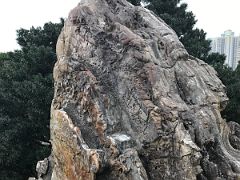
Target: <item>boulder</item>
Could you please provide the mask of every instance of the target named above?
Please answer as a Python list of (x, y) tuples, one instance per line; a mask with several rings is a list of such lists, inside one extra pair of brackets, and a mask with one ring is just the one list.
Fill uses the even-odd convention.
[(57, 43), (57, 56), (58, 60), (54, 68), (54, 81), (55, 91), (51, 109), (51, 125), (52, 161), (51, 180), (58, 180), (157, 180), (161, 179), (172, 180), (179, 179), (183, 180), (226, 179), (232, 180), (240, 178), (240, 155), (238, 146), (232, 146), (228, 139), (232, 132), (220, 113), (226, 106), (228, 99), (225, 92), (225, 88), (214, 69), (201, 60), (189, 55), (173, 30), (162, 20), (152, 12), (142, 7), (136, 7), (124, 0), (82, 0), (69, 14)]

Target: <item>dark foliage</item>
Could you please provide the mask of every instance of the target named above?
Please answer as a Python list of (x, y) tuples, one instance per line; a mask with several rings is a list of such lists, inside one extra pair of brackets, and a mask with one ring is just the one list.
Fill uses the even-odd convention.
[(17, 40), (22, 50), (0, 54), (0, 139), (0, 169), (1, 179), (8, 180), (24, 180), (35, 174), (35, 166), (38, 160), (40, 160), (49, 155), (50, 151), (50, 147), (42, 146), (40, 142), (49, 142), (49, 131), (50, 107), (53, 94), (53, 87), (52, 72), (53, 66), (56, 60), (55, 48), (57, 40), (63, 25), (63, 21), (60, 23), (46, 23), (43, 28), (39, 27), (35, 28), (33, 27), (29, 30), (23, 29), (17, 30)]

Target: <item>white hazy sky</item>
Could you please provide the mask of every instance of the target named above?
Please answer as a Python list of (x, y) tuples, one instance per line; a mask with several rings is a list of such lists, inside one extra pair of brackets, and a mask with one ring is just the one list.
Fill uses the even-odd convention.
[(188, 5), (188, 10), (190, 10), (195, 14), (196, 18), (198, 21), (196, 27), (202, 28), (206, 33), (207, 31), (207, 37), (217, 37), (221, 35), (225, 30), (231, 29), (237, 36), (240, 35), (240, 1), (238, 0), (183, 0), (184, 3), (185, 1)]
[[(59, 22), (60, 17), (66, 18), (70, 10), (77, 5), (80, 0), (20, 0), (0, 0), (0, 21), (1, 25), (0, 32), (0, 52), (11, 51), (17, 48), (16, 41), (16, 30), (20, 28), (20, 27), (28, 29), (32, 26), (42, 26), (46, 22), (52, 21), (53, 22)], [(189, 5), (189, 10), (193, 11), (193, 12), (198, 20), (197, 27), (204, 29), (208, 33), (207, 37), (214, 37), (219, 36), (224, 31), (228, 29), (232, 29), (237, 35), (240, 33), (240, 22), (238, 13), (239, 13), (240, 4), (240, 0), (182, 0)]]
[(11, 51), (14, 49), (18, 48), (16, 41), (16, 30), (22, 27), (28, 29), (32, 26), (43, 26), (45, 23), (50, 21), (55, 22), (60, 22), (60, 17), (66, 18), (70, 10), (76, 6), (80, 0), (0, 0), (0, 21), (1, 25), (0, 30), (0, 52)]

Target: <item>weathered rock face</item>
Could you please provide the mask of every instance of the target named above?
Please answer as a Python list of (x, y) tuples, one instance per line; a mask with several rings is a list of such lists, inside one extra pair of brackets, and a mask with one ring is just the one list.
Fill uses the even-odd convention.
[(239, 127), (232, 125), (236, 133), (231, 133), (231, 145), (229, 141), (230, 129), (220, 115), (220, 111), (225, 107), (227, 100), (223, 85), (216, 75), (214, 69), (202, 61), (190, 56), (179, 41), (174, 31), (159, 18), (149, 11), (141, 7), (136, 7), (123, 0), (83, 0), (76, 8), (71, 11), (58, 41), (57, 48), (58, 60), (54, 68), (55, 94), (52, 105), (51, 134), (53, 161), (54, 165), (51, 180), (111, 180), (184, 179), (189, 180), (200, 179), (235, 179), (240, 178), (240, 158), (238, 141)]

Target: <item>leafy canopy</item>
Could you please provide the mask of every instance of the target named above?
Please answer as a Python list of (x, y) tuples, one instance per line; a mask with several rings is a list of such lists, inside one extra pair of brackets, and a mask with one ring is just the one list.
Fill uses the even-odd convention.
[(33, 27), (29, 30), (21, 29), (17, 31), (17, 43), (21, 46), (21, 50), (17, 50), (13, 52), (4, 53), (0, 53), (0, 143), (0, 170), (1, 178), (5, 180), (25, 180), (30, 176), (34, 176), (36, 162), (41, 159), (49, 155), (50, 151), (50, 147), (42, 146), (40, 142), (48, 142), (49, 138), (49, 118), (51, 101), (53, 97), (53, 87), (52, 72), (53, 66), (56, 60), (55, 48), (57, 40), (63, 25), (63, 21), (59, 23), (47, 23), (42, 27)]

